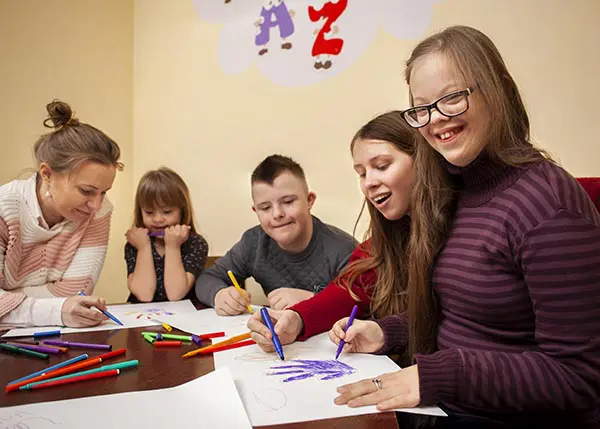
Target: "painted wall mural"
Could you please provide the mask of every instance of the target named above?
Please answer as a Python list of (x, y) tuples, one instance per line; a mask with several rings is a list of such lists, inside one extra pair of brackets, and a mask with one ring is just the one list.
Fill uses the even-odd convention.
[(242, 73), (254, 64), (261, 73), (277, 84), (289, 86), (309, 85), (326, 79), (352, 65), (370, 45), (380, 27), (399, 39), (416, 39), (422, 36), (430, 24), (433, 5), (442, 0), (193, 0), (197, 12), (201, 20), (222, 25), (219, 41), (219, 63), (226, 75)]

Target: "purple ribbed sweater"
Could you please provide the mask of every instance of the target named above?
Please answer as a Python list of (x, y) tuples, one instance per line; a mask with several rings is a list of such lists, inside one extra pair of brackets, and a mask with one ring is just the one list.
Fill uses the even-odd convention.
[[(454, 221), (447, 241), (434, 267), (433, 285), (441, 310), (441, 319), (437, 338), (438, 351), (430, 355), (415, 355), (419, 373), (421, 405), (441, 403), (452, 411), (474, 415), (491, 415), (502, 420), (520, 421), (545, 416), (561, 419), (568, 416), (573, 427), (599, 427), (600, 369), (600, 215), (585, 192), (572, 176), (554, 164), (544, 161), (523, 169), (494, 166), (483, 155), (474, 164), (454, 172), (460, 174), (463, 184)], [(402, 316), (392, 316), (378, 322), (384, 330), (386, 341), (383, 352), (393, 352), (406, 346), (407, 338), (406, 318)]]

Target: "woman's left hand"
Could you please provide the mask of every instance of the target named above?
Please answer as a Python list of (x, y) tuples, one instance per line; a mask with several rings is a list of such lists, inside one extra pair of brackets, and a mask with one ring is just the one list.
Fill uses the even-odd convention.
[(400, 408), (417, 407), (420, 403), (419, 379), (417, 364), (395, 372), (384, 374), (373, 379), (368, 379), (342, 386), (336, 390), (340, 395), (334, 400), (335, 404), (340, 405), (346, 404), (351, 408), (369, 405), (376, 405), (377, 410), (382, 411)]

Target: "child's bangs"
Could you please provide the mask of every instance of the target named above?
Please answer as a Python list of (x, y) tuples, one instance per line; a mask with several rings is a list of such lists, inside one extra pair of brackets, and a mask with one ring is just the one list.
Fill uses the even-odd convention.
[(185, 200), (182, 198), (181, 193), (177, 186), (167, 182), (154, 181), (148, 181), (145, 186), (141, 187), (138, 197), (138, 203), (141, 208), (168, 207), (176, 207), (181, 208), (185, 206)]

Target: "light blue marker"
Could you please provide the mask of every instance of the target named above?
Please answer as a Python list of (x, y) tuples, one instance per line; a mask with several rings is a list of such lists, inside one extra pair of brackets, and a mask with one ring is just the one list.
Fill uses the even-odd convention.
[(83, 354), (78, 356), (74, 358), (68, 360), (49, 367), (26, 376), (13, 381), (9, 383), (7, 387), (11, 385), (43, 374), (54, 370), (62, 368), (67, 366), (84, 360), (88, 358), (88, 353)]

